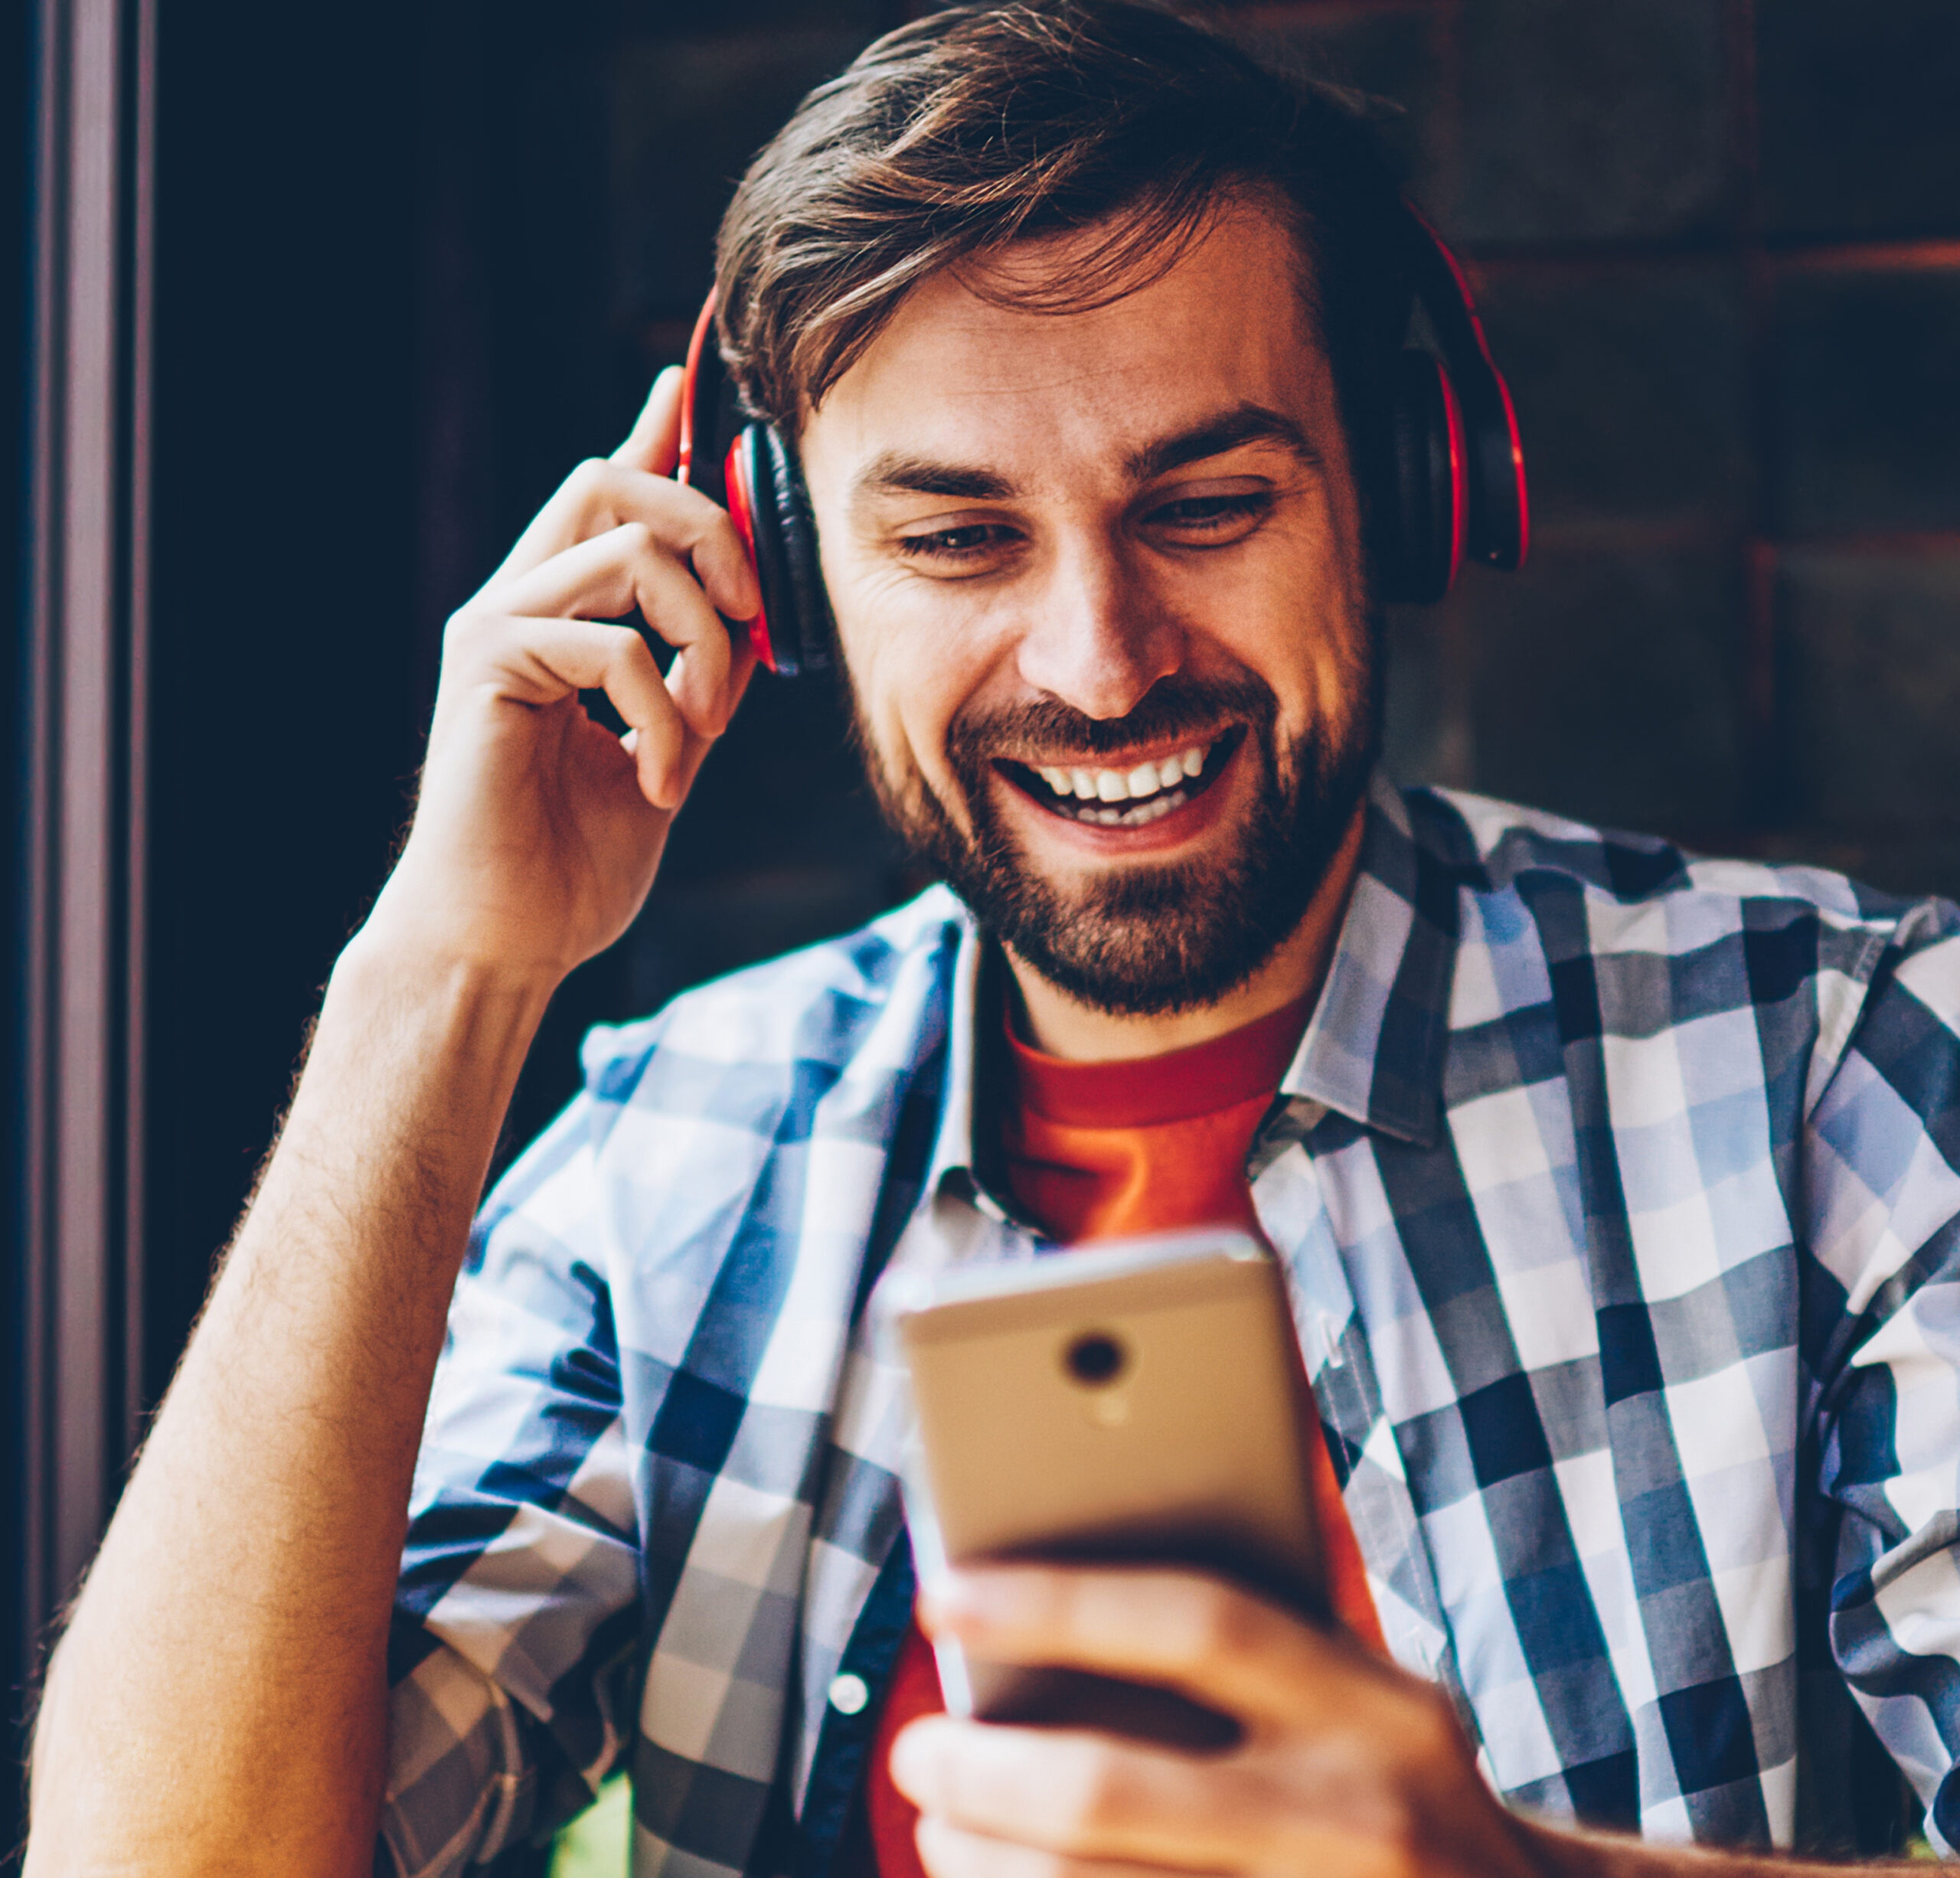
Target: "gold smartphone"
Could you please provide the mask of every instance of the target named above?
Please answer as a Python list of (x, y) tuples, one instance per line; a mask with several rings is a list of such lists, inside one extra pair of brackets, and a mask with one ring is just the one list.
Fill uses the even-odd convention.
[[(1307, 1468), (1312, 1407), (1279, 1268), (1243, 1233), (1222, 1230), (1099, 1245), (1012, 1266), (892, 1275), (878, 1292), (880, 1324), (907, 1367), (916, 1419), (903, 1473), (907, 1516), (923, 1584), (949, 1564), (1002, 1559), (1172, 1564), (1221, 1575), (1318, 1621), (1327, 1609)], [(955, 1647), (937, 1652), (949, 1709), (986, 1719), (1106, 1728), (1191, 1747), (1224, 1745), (1235, 1732), (1223, 1717), (1174, 1694), (1069, 1670), (1022, 1668), (965, 1661)]]

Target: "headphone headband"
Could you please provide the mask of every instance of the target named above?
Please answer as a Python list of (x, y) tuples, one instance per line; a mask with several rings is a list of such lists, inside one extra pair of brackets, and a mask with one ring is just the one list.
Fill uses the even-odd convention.
[[(1422, 603), (1442, 599), (1465, 557), (1505, 571), (1521, 566), (1528, 547), (1529, 510), (1522, 449), (1511, 393), (1492, 357), (1467, 279), (1454, 255), (1418, 210), (1405, 199), (1413, 302), (1423, 309), (1439, 355), (1405, 346), (1395, 375), (1383, 488), (1370, 488), (1370, 557), (1381, 598)], [(710, 290), (691, 335), (683, 388), (678, 479), (730, 509), (756, 563), (765, 607), (747, 630), (762, 661), (784, 676), (829, 664), (833, 635), (812, 512), (794, 450), (773, 426), (743, 420), (714, 338), (715, 292)]]
[(1403, 203), (1412, 230), (1413, 290), (1428, 320), (1461, 404), (1468, 460), (1465, 554), (1498, 570), (1512, 572), (1521, 565), (1529, 547), (1529, 505), (1521, 441), (1511, 392), (1493, 358), (1467, 277), (1455, 256), (1417, 208), (1405, 198)]
[(677, 480), (726, 506), (727, 500), (717, 441), (721, 432), (722, 404), (733, 402), (714, 330), (718, 290), (711, 286), (692, 329), (684, 363)]

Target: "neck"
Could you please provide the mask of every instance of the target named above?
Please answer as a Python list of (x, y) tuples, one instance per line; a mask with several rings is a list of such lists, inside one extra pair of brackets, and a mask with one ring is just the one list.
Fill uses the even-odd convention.
[(1214, 1003), (1168, 1014), (1140, 1016), (1114, 1014), (1074, 1001), (1041, 977), (1010, 949), (1006, 955), (1024, 1008), (1027, 1040), (1047, 1053), (1070, 1061), (1113, 1061), (1146, 1058), (1203, 1043), (1318, 993), (1325, 976), (1357, 872), (1366, 804), (1359, 807), (1308, 907), (1295, 929), (1250, 979)]

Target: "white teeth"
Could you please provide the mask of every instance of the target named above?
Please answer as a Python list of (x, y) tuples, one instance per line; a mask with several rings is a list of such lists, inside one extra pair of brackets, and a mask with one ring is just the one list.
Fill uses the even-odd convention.
[(1189, 799), (1188, 791), (1182, 788), (1155, 794), (1143, 802), (1126, 805), (1090, 802), (1073, 808), (1073, 818), (1080, 821), (1106, 827), (1140, 828), (1184, 805)]
[[(1208, 752), (1208, 746), (1196, 746), (1163, 759), (1140, 763), (1129, 772), (1043, 766), (1036, 771), (1056, 796), (1074, 798), (1083, 802), (1113, 805), (1132, 801), (1171, 806), (1162, 792), (1177, 791), (1176, 802), (1185, 800), (1180, 785), (1201, 775)], [(1108, 825), (1137, 825), (1141, 812), (1105, 808), (1083, 812), (1082, 818)], [(1140, 819), (1155, 819), (1155, 812)]]
[(1103, 826), (1135, 828), (1147, 825), (1182, 805), (1187, 798), (1181, 790), (1160, 795), (1125, 809), (1109, 806), (1078, 811), (1079, 819), (1093, 821)]

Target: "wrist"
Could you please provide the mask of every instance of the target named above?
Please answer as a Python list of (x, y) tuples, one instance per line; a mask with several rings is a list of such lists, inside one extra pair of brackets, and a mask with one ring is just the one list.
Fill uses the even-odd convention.
[(1533, 1871), (1541, 1878), (1663, 1878), (1669, 1873), (1677, 1878), (1711, 1867), (1758, 1872), (1761, 1867), (1753, 1862), (1733, 1867), (1720, 1855), (1694, 1846), (1658, 1846), (1630, 1834), (1557, 1825), (1513, 1814), (1518, 1841)]
[(422, 923), (400, 918), (384, 900), (350, 938), (334, 965), (328, 988), (345, 985), (370, 995), (433, 1008), (453, 1006), (534, 1009), (539, 1017), (571, 968), (556, 960), (535, 956), (506, 957), (473, 946), (451, 932), (430, 929)]
[(385, 1035), (390, 1061), (405, 1052), (452, 1091), (452, 1101), (471, 1088), (501, 1111), (562, 972), (476, 957), (375, 926), (371, 922), (353, 935), (333, 966), (310, 1057), (314, 1060), (341, 1038), (357, 1052), (368, 1047), (364, 1040)]

